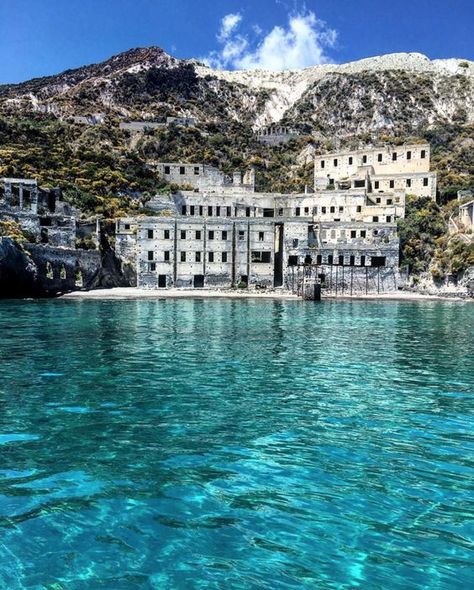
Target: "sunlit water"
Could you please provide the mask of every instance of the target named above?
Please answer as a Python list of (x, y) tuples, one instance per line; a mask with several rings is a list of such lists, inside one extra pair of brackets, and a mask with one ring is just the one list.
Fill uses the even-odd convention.
[(110, 302), (0, 302), (0, 586), (1, 590), (263, 589), (462, 589), (474, 586), (474, 447), (472, 435), (474, 402), (474, 305), (459, 303), (298, 302), (169, 300)]

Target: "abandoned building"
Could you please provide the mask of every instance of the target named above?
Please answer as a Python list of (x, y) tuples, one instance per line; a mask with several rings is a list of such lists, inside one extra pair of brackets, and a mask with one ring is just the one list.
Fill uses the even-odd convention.
[(293, 128), (275, 125), (270, 125), (272, 126), (265, 127), (257, 131), (257, 140), (261, 143), (269, 145), (279, 145), (287, 142), (300, 136), (299, 132)]
[[(39, 277), (45, 293), (84, 287), (98, 274), (100, 266), (100, 256), (98, 249), (100, 228), (98, 220), (79, 221), (79, 212), (63, 201), (60, 189), (47, 189), (39, 187), (35, 179), (3, 178), (0, 182), (0, 221), (12, 221), (18, 224), (27, 239), (26, 248), (39, 270)], [(76, 247), (86, 240), (87, 251)]]
[(392, 192), (396, 190), (404, 191), (409, 194), (421, 197), (426, 196), (436, 200), (437, 180), (436, 173), (430, 171), (430, 144), (415, 144), (409, 145), (362, 148), (354, 151), (335, 152), (315, 156), (315, 190), (359, 191), (372, 195), (378, 195)]
[(470, 201), (459, 206), (459, 220), (464, 229), (469, 230), (474, 232), (474, 199)]
[(314, 193), (296, 194), (257, 193), (248, 188), (241, 174), (235, 173), (232, 183), (212, 185), (213, 172), (206, 178), (206, 166), (176, 163), (164, 170), (169, 177), (174, 174), (204, 177), (205, 182), (195, 184), (195, 190), (180, 190), (169, 197), (167, 203), (160, 201), (161, 211), (167, 211), (154, 217), (122, 218), (116, 223), (116, 249), (120, 257), (129, 264), (136, 264), (138, 286), (144, 288), (228, 288), (233, 287), (298, 289), (300, 281), (307, 277), (319, 280), (330, 290), (344, 292), (393, 291), (398, 287), (399, 243), (396, 221), (405, 215), (405, 190), (394, 190), (373, 194), (365, 190), (320, 190)]
[(195, 190), (203, 191), (220, 190), (223, 188), (233, 188), (238, 191), (246, 191), (254, 192), (255, 188), (255, 173), (253, 169), (248, 170), (243, 176), (240, 171), (235, 172), (231, 177), (221, 172), (218, 168), (198, 163), (176, 163), (150, 162), (149, 166), (159, 173), (164, 179), (170, 183), (183, 187), (189, 187)]

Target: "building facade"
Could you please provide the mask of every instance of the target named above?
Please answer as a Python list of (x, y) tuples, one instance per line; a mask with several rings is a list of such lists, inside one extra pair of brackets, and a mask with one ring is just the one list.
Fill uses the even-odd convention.
[[(138, 287), (151, 289), (180, 288), (218, 288), (245, 287), (259, 289), (280, 288), (297, 291), (305, 277), (318, 280), (329, 287), (353, 292), (396, 289), (398, 280), (399, 248), (397, 220), (405, 214), (405, 190), (394, 190), (376, 194), (360, 190), (320, 190), (314, 193), (292, 194), (257, 193), (246, 186), (240, 176), (235, 175), (233, 183), (212, 185), (210, 179), (192, 191), (179, 191), (169, 199), (166, 212), (153, 217), (125, 218), (116, 221), (116, 249), (120, 257), (129, 264), (136, 263)], [(198, 165), (183, 164), (184, 171), (194, 175), (194, 167), (205, 179), (206, 169)]]
[(410, 145), (373, 147), (349, 151), (334, 152), (315, 156), (315, 191), (331, 189), (338, 190), (361, 191), (368, 194), (379, 195), (396, 191), (404, 191), (408, 194), (436, 199), (437, 183), (436, 173), (430, 171), (430, 144), (414, 144)]

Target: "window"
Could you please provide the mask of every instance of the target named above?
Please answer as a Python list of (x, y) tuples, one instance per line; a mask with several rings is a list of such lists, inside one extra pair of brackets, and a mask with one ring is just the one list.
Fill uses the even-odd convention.
[(365, 164), (367, 163), (367, 155), (363, 155), (362, 161), (364, 165)]
[(213, 263), (214, 261), (214, 252), (208, 252), (208, 261), (209, 263)]
[(379, 222), (379, 217), (377, 216), (373, 216), (373, 222)]
[(199, 175), (200, 174), (200, 170), (198, 166), (195, 166), (194, 169), (194, 173), (195, 175)]
[(365, 266), (365, 256), (361, 256), (360, 261), (360, 266)]
[(406, 156), (407, 160), (411, 160), (412, 158), (412, 153), (411, 151), (407, 151), (407, 152)]
[(164, 239), (168, 240), (169, 238), (170, 240), (170, 231), (168, 230), (164, 230)]
[(165, 275), (159, 275), (158, 280), (158, 287), (161, 288), (166, 288), (167, 286), (167, 276)]
[(187, 209), (186, 205), (182, 205), (181, 210), (181, 214), (184, 216), (188, 215), (187, 214)]
[(384, 267), (386, 262), (386, 257), (380, 256), (373, 256), (371, 259), (371, 266), (374, 267)]
[(392, 199), (387, 199), (387, 205), (392, 205), (393, 201)]
[(412, 185), (412, 180), (410, 179), (406, 179), (406, 185), (407, 187), (411, 187)]
[(389, 183), (390, 188), (394, 188), (395, 182), (394, 184), (394, 180), (390, 180), (390, 185)]
[(283, 216), (284, 212), (283, 208), (279, 208), (278, 211), (278, 216)]
[(212, 206), (208, 206), (208, 213), (207, 211), (208, 216), (212, 216), (213, 214), (213, 210)]
[(190, 206), (190, 215), (193, 216), (195, 215), (195, 206)]
[(355, 180), (354, 183), (354, 188), (364, 188), (365, 186), (365, 180)]
[(170, 166), (165, 166), (164, 169), (164, 173), (165, 175), (169, 175), (170, 173)]
[(360, 235), (361, 238), (366, 238), (366, 230), (361, 230)]
[(216, 216), (218, 216), (219, 218), (220, 214), (220, 206), (217, 206), (216, 209)]
[(153, 229), (148, 229), (147, 231), (147, 235), (148, 239), (153, 239), (154, 237), (154, 233)]
[(379, 204), (381, 203), (381, 198), (379, 197), (377, 198), (376, 199), (376, 203)]
[(152, 272), (156, 271), (156, 264), (157, 263), (153, 262), (149, 265), (149, 270)]
[(296, 266), (298, 263), (298, 256), (294, 255), (290, 255), (288, 259), (288, 266)]
[(185, 173), (185, 168), (186, 167), (182, 166), (180, 168), (180, 175), (184, 175)]
[(317, 265), (321, 265), (322, 263), (322, 255), (320, 254), (318, 254), (316, 258), (316, 263)]
[(246, 207), (246, 217), (250, 217), (250, 207)]
[(333, 255), (329, 255), (328, 258), (328, 264), (331, 265), (333, 264)]
[(231, 217), (232, 213), (231, 211), (231, 207), (229, 206), (227, 206), (226, 209), (226, 213), (227, 217)]
[(334, 167), (337, 167), (338, 165), (338, 159), (334, 159), (333, 163)]
[(382, 162), (383, 162), (383, 154), (381, 153), (379, 153), (377, 158), (379, 163)]
[(339, 212), (343, 212), (344, 211), (344, 207), (343, 206), (339, 206)]
[(274, 209), (272, 208), (264, 208), (263, 211), (263, 217), (274, 217)]
[(256, 263), (270, 263), (271, 261), (271, 252), (267, 251), (252, 251), (251, 256), (251, 262)]
[(186, 230), (181, 230), (180, 235), (182, 240), (185, 240), (186, 238)]
[(262, 232), (259, 232), (259, 241), (264, 241), (264, 232), (260, 231)]
[(241, 230), (239, 230), (238, 234), (238, 238), (240, 242), (241, 241), (245, 240), (245, 231)]
[(164, 251), (164, 260), (165, 262), (169, 262), (170, 260), (170, 251)]
[(225, 241), (229, 238), (226, 237), (228, 236), (228, 232), (226, 231), (222, 231), (222, 240)]
[(186, 262), (186, 252), (182, 251), (180, 254), (180, 258), (181, 262)]
[(125, 224), (124, 229), (126, 230), (130, 230), (130, 224)]
[(322, 214), (326, 214), (327, 208), (323, 206), (322, 209)]
[(356, 230), (351, 230), (351, 238), (356, 238), (357, 234)]
[(421, 150), (421, 158), (424, 159), (426, 158), (426, 150)]
[(423, 181), (423, 186), (426, 187), (429, 185), (429, 180), (428, 178), (424, 178)]
[(352, 165), (353, 163), (353, 157), (351, 157), (353, 156), (349, 157), (348, 161), (349, 165)]
[(335, 213), (335, 208), (336, 207), (332, 206), (330, 208), (330, 213)]
[(324, 169), (325, 167), (325, 161), (323, 160), (321, 160), (321, 169)]
[(394, 152), (392, 154), (392, 161), (397, 161), (397, 154), (398, 153)]
[(309, 215), (309, 207), (305, 207), (304, 209), (304, 213), (305, 215)]
[(201, 240), (201, 232), (200, 230), (196, 230), (195, 235), (195, 239), (197, 240)]
[(350, 266), (354, 266), (355, 264), (355, 257), (356, 256), (352, 255), (351, 254), (349, 262)]
[(223, 263), (227, 263), (228, 257), (227, 252), (222, 252), (222, 258), (221, 258)]
[(374, 183), (374, 187), (375, 189), (379, 189), (380, 184), (379, 181), (375, 181)]
[(199, 252), (195, 252), (195, 261), (199, 263), (200, 261), (201, 263), (201, 252), (197, 251)]
[(362, 211), (362, 206), (358, 205), (356, 209), (357, 213), (361, 213)]
[(203, 206), (199, 206), (199, 216), (203, 216)]
[(386, 216), (386, 221), (387, 223), (391, 223), (392, 221), (392, 216)]
[(339, 255), (338, 260), (338, 264), (342, 266), (344, 265), (344, 255)]
[(300, 216), (300, 211), (301, 213), (300, 207), (296, 207), (295, 211), (295, 215), (298, 216)]
[(214, 230), (210, 230), (208, 233), (208, 239), (210, 240), (214, 240)]
[(154, 259), (154, 251), (148, 251), (148, 261), (153, 261)]
[(293, 248), (297, 248), (299, 244), (299, 239), (295, 238), (292, 243), (293, 243)]

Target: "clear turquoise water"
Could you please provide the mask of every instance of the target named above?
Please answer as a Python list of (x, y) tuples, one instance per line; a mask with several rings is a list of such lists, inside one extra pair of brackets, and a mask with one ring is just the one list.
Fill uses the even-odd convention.
[(474, 582), (474, 439), (474, 305), (458, 303), (297, 302), (170, 300), (166, 301), (84, 302), (0, 302), (0, 588), (9, 590), (254, 589), (472, 589)]

